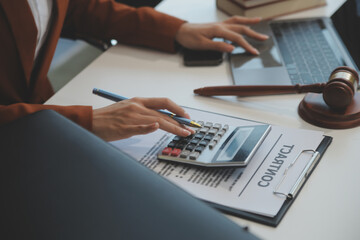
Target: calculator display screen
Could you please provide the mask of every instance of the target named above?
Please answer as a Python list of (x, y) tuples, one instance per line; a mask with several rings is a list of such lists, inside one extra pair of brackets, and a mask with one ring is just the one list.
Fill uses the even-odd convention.
[(217, 159), (217, 161), (229, 161), (233, 160), (235, 156), (238, 152), (245, 142), (246, 140), (250, 135), (253, 130), (253, 128), (240, 128), (242, 129), (237, 129), (231, 140), (225, 147), (221, 152)]
[(266, 135), (268, 131), (269, 127), (268, 125), (259, 125), (255, 126), (244, 126), (235, 128), (230, 136), (226, 140), (222, 145), (213, 159), (212, 162), (225, 163), (243, 162), (245, 164), (248, 162)]

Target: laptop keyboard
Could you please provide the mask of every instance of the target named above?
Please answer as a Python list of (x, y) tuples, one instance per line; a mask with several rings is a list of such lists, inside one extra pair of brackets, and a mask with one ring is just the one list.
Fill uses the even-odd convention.
[(291, 80), (293, 84), (309, 84), (327, 82), (332, 70), (341, 65), (322, 32), (322, 22), (314, 20), (316, 21), (285, 22), (281, 23), (272, 23), (271, 27), (275, 35), (278, 45)]

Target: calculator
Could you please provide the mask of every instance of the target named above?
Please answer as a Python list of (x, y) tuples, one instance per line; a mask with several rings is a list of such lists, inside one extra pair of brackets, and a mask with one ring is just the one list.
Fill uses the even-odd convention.
[(246, 166), (266, 137), (272, 127), (268, 124), (248, 126), (231, 126), (225, 124), (197, 121), (203, 127), (197, 128), (195, 133), (187, 137), (174, 136), (165, 142), (157, 156), (159, 160), (178, 162), (192, 164), (202, 166), (215, 167), (238, 166), (242, 167)]

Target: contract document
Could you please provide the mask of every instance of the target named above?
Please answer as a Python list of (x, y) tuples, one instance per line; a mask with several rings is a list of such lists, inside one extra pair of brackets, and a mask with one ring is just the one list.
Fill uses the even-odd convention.
[[(234, 209), (269, 217), (273, 217), (278, 213), (287, 197), (274, 193), (274, 190), (285, 193), (289, 192), (312, 157), (312, 154), (307, 152), (298, 156), (303, 150), (315, 150), (324, 138), (323, 132), (310, 130), (287, 128), (279, 126), (272, 126), (271, 130), (249, 163), (246, 167), (200, 167), (157, 160), (157, 153), (162, 149), (164, 142), (175, 136), (160, 130), (150, 134), (135, 136), (128, 139), (110, 142), (115, 146), (128, 154), (150, 169), (174, 183), (197, 198)], [(196, 121), (207, 121), (235, 126), (249, 126), (263, 123), (218, 114), (194, 109), (186, 108), (192, 119)], [(281, 180), (286, 170), (296, 157), (297, 161), (288, 169), (285, 181)]]

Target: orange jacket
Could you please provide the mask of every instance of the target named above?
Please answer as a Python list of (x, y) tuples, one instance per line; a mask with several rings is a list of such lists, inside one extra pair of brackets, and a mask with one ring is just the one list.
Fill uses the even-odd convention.
[(170, 52), (175, 51), (175, 35), (181, 25), (185, 21), (157, 12), (151, 8), (145, 7), (137, 9), (108, 0), (54, 0), (54, 6), (48, 35), (35, 63), (34, 58), (37, 30), (30, 8), (25, 0), (0, 0), (0, 125), (11, 121), (28, 114), (44, 109), (52, 109), (69, 118), (91, 131), (92, 125), (92, 106), (66, 106), (42, 105), (54, 93), (47, 78), (47, 74), (60, 35), (76, 38), (80, 37), (84, 38), (88, 37), (106, 41), (114, 39), (121, 43), (140, 45)]

